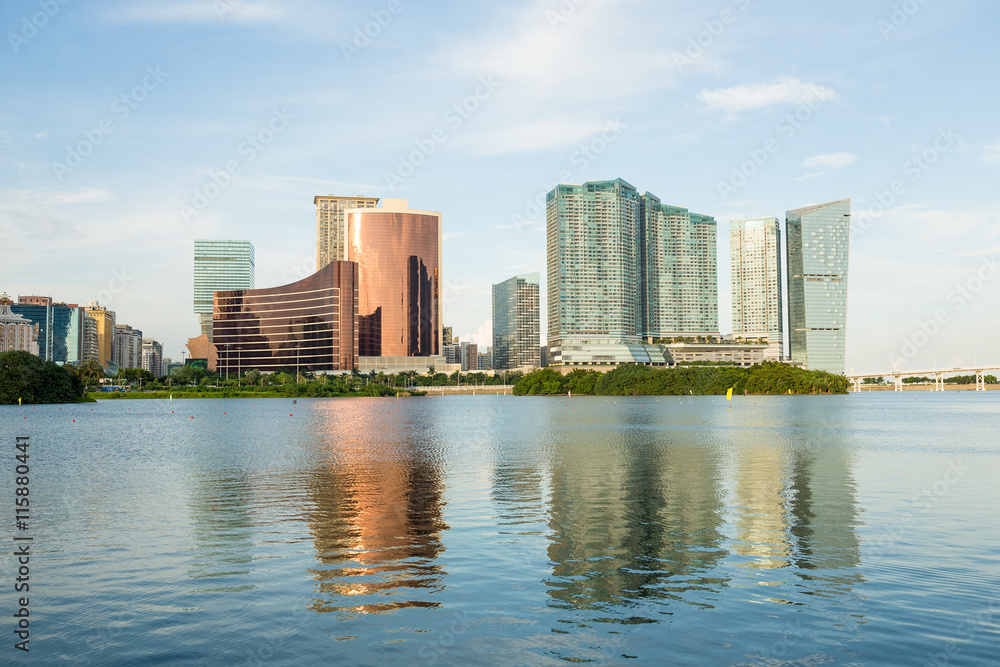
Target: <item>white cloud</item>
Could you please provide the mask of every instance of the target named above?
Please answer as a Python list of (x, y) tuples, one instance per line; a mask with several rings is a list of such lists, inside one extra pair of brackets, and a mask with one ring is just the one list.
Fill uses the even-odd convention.
[(996, 163), (1000, 162), (1000, 141), (996, 142), (996, 143), (986, 146), (985, 149), (984, 159), (990, 163)]
[(459, 338), (459, 340), (476, 343), (479, 347), (479, 354), (486, 353), (488, 347), (493, 346), (492, 337), (492, 320), (485, 320), (479, 327), (475, 333), (467, 333)]
[(832, 154), (823, 154), (814, 156), (807, 158), (803, 161), (802, 165), (806, 167), (825, 167), (831, 169), (840, 169), (849, 165), (856, 161), (858, 156), (847, 153), (836, 153)]
[(698, 99), (710, 109), (719, 109), (733, 113), (751, 110), (779, 104), (801, 104), (814, 101), (826, 102), (838, 99), (838, 94), (834, 89), (815, 83), (805, 82), (793, 77), (781, 77), (773, 84), (750, 84), (714, 90), (702, 90), (698, 95)]
[(671, 87), (679, 78), (673, 50), (666, 46), (681, 39), (678, 25), (653, 22), (637, 33), (632, 14), (620, 5), (596, 3), (579, 4), (565, 20), (550, 24), (548, 17), (556, 6), (551, 0), (535, 0), (517, 7), (495, 4), (489, 17), (481, 22), (481, 30), (461, 40), (443, 40), (441, 49), (432, 55), (431, 75), (445, 81), (476, 81), (487, 75), (499, 84), (495, 93), (483, 103), (472, 122), (486, 122), (491, 130), (462, 138), (461, 142), (484, 154), (505, 153), (564, 147), (568, 149), (600, 132), (606, 122), (626, 113), (636, 103), (637, 96)]

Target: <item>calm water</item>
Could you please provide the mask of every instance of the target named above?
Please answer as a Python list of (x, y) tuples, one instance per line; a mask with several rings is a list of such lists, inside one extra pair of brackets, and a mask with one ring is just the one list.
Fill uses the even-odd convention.
[(31, 656), (13, 650), (13, 521), (6, 522), (0, 559), (0, 663), (125, 665), (492, 664), (560, 665), (567, 661), (611, 664), (806, 665), (837, 664), (1000, 665), (1000, 392), (817, 397), (735, 398), (731, 409), (713, 397), (627, 399), (479, 397), (333, 400), (123, 401), (74, 406), (2, 407), (1, 502), (13, 504), (14, 435), (31, 435)]

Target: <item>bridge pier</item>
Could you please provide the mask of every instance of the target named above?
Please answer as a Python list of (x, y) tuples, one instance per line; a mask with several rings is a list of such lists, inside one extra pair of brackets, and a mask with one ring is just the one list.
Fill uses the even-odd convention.
[(945, 392), (945, 385), (943, 376), (940, 372), (935, 375), (935, 392)]
[(855, 378), (854, 381), (854, 391), (858, 393), (862, 392), (862, 379), (860, 378)]
[(976, 391), (986, 391), (985, 384), (985, 372), (980, 370), (981, 371), (976, 371)]
[(894, 375), (894, 392), (903, 392), (903, 375)]

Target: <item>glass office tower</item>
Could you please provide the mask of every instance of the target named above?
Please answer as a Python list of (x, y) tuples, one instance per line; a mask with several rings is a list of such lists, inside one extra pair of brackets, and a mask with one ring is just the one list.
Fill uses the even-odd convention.
[(780, 222), (772, 216), (763, 218), (739, 219), (730, 221), (731, 288), (732, 302), (732, 328), (734, 336), (748, 338), (766, 338), (769, 344), (768, 357), (775, 360), (783, 359), (784, 339), (781, 272), (782, 272)]
[(62, 365), (79, 363), (83, 357), (83, 349), (84, 309), (75, 304), (69, 304), (54, 302), (49, 298), (29, 297), (19, 297), (18, 303), (11, 306), (12, 312), (19, 314), (38, 325), (38, 342), (40, 358)]
[(786, 211), (790, 356), (791, 360), (811, 370), (821, 370), (839, 374), (845, 374), (846, 311), (847, 307), (851, 200), (845, 200), (793, 210)]
[(359, 357), (380, 358), (428, 357), (441, 355), (442, 317), (440, 298), (442, 258), (442, 217), (438, 212), (409, 210), (407, 199), (385, 199), (382, 207), (347, 210), (346, 245), (347, 259), (359, 265)]
[(251, 369), (263, 371), (351, 371), (357, 364), (356, 328), (357, 323), (358, 266), (351, 262), (332, 262), (312, 276), (285, 286), (264, 289), (221, 291), (215, 292), (213, 341), (218, 353), (217, 373), (240, 375)]
[(650, 342), (662, 337), (688, 336), (718, 333), (717, 226), (714, 217), (691, 212), (681, 207), (663, 205), (659, 199), (647, 192), (641, 199), (639, 246), (641, 262), (640, 281), (642, 293), (642, 337)]
[(194, 240), (194, 312), (198, 314), (202, 333), (208, 336), (210, 342), (213, 338), (213, 291), (249, 290), (254, 288), (254, 247), (249, 241), (231, 240)]
[(497, 285), (493, 285), (492, 314), (493, 343), (491, 364), (493, 369), (506, 370), (524, 367), (540, 367), (540, 274), (536, 272), (513, 277)]

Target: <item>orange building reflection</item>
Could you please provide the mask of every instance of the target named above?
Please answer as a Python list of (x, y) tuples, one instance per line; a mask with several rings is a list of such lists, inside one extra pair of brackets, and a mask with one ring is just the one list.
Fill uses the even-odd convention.
[(440, 534), (447, 528), (442, 519), (442, 473), (414, 442), (419, 442), (399, 416), (368, 423), (373, 417), (367, 402), (332, 401), (319, 409), (329, 411), (320, 445), (327, 451), (326, 464), (313, 471), (308, 483), (313, 507), (308, 523), (317, 555), (318, 566), (310, 570), (316, 582), (315, 597), (308, 608), (321, 613), (336, 612), (347, 616), (387, 612), (410, 607), (437, 607), (438, 603), (428, 599), (430, 593), (441, 589), (444, 572), (437, 559), (443, 549)]

